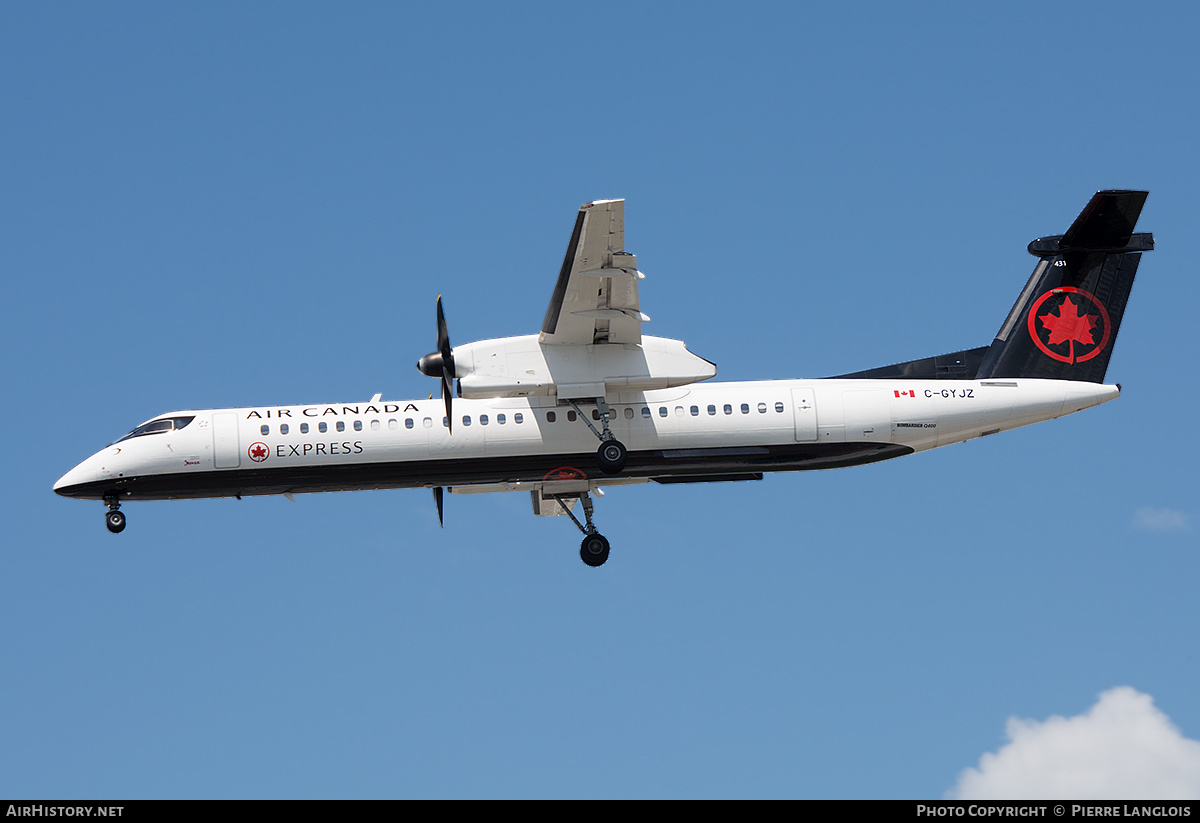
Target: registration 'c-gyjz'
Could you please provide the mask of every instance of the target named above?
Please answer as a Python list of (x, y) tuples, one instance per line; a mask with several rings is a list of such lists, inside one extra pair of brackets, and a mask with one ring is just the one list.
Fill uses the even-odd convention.
[(59, 495), (105, 502), (107, 529), (118, 534), (127, 525), (122, 503), (133, 501), (418, 487), (432, 488), (440, 522), (445, 493), (525, 492), (537, 516), (567, 516), (584, 533), (579, 555), (591, 567), (605, 563), (610, 544), (593, 523), (593, 496), (606, 485), (760, 480), (768, 472), (837, 468), (886, 460), (1070, 414), (1118, 397), (1121, 388), (1103, 381), (1142, 253), (1153, 249), (1153, 235), (1133, 232), (1148, 193), (1122, 190), (1098, 192), (1064, 234), (1036, 239), (1027, 247), (1038, 263), (991, 345), (828, 378), (715, 383), (716, 365), (690, 352), (682, 341), (645, 336), (638, 287), (643, 275), (624, 241), (624, 200), (595, 201), (580, 207), (540, 333), (452, 346), (440, 296), (436, 308), (437, 350), (419, 359), (418, 369), (441, 383), (441, 399), (320, 403), (309, 405), (177, 411), (155, 417), (70, 470), (53, 487)]

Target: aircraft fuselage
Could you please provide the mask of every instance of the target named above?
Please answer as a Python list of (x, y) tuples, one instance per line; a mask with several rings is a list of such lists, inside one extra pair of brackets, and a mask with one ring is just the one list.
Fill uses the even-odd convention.
[[(683, 341), (643, 335), (639, 283), (645, 277), (625, 245), (624, 200), (597, 200), (580, 206), (540, 333), (452, 345), (440, 294), (436, 303), (436, 350), (419, 358), (418, 370), (441, 383), (440, 399), (319, 405), (181, 411), (152, 419), (71, 470), (54, 486), (59, 495), (105, 501), (107, 530), (119, 534), (126, 526), (123, 501), (418, 487), (431, 487), (441, 522), (445, 493), (530, 492), (535, 516), (567, 515), (584, 535), (579, 556), (590, 567), (605, 563), (610, 543), (594, 526), (592, 494), (609, 485), (756, 480), (771, 472), (836, 468), (877, 462), (1073, 413), (1115, 398), (1120, 388), (1103, 382), (1141, 256), (1155, 247), (1152, 234), (1133, 232), (1148, 193), (1134, 190), (1098, 191), (1064, 234), (1039, 238), (1028, 244), (1036, 267), (991, 344), (824, 379), (715, 383), (716, 364), (689, 351)], [(581, 503), (583, 522), (572, 512)]]
[(610, 401), (612, 433), (629, 448), (628, 462), (618, 478), (601, 474), (595, 466), (595, 437), (579, 414), (599, 418), (594, 406), (557, 405), (554, 398), (459, 399), (455, 402), (453, 433), (446, 428), (441, 400), (385, 401), (172, 412), (154, 419), (193, 417), (182, 429), (135, 436), (103, 449), (66, 474), (54, 487), (63, 496), (91, 499), (149, 500), (414, 487), (472, 487), (463, 491), (502, 491), (536, 487), (612, 485), (644, 481), (681, 482), (710, 479), (751, 479), (768, 472), (836, 468), (884, 460), (1046, 420), (1103, 403), (1120, 395), (1117, 386), (1061, 380), (857, 380), (821, 379), (706, 384), (617, 396)]

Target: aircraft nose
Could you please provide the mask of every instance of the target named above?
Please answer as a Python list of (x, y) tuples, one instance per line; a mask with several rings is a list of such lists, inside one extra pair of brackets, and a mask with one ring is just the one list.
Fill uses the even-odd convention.
[(56, 493), (62, 496), (69, 497), (77, 496), (76, 490), (90, 480), (99, 479), (97, 473), (87, 470), (87, 464), (91, 461), (84, 461), (59, 478), (53, 488)]
[(65, 497), (97, 497), (96, 486), (111, 476), (112, 472), (107, 470), (103, 463), (111, 449), (105, 449), (80, 463), (57, 480), (52, 489), (58, 494)]
[(80, 475), (80, 466), (76, 466), (61, 477), (54, 484), (53, 489), (57, 494), (68, 497), (73, 496), (69, 490), (74, 486), (79, 485)]

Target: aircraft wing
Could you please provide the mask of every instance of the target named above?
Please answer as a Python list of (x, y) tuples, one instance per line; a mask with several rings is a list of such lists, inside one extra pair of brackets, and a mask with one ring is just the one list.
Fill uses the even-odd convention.
[(643, 277), (637, 270), (635, 256), (624, 253), (624, 200), (600, 200), (581, 206), (542, 328), (540, 342), (552, 345), (588, 345), (596, 343), (641, 344), (641, 323), (650, 319), (639, 310), (638, 281)]

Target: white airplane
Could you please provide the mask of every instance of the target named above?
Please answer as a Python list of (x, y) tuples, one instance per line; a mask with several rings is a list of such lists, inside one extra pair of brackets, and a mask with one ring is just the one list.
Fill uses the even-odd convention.
[[(579, 554), (588, 566), (601, 566), (609, 556), (609, 541), (594, 527), (592, 497), (612, 485), (758, 480), (767, 472), (836, 468), (882, 461), (1058, 417), (1115, 399), (1121, 387), (1102, 383), (1142, 251), (1153, 250), (1153, 235), (1133, 230), (1148, 193), (1140, 191), (1103, 191), (1096, 194), (1064, 235), (1036, 239), (1027, 247), (1039, 262), (991, 345), (831, 378), (708, 384), (717, 368), (675, 340), (643, 336), (637, 259), (624, 248), (624, 201), (598, 201), (581, 206), (540, 334), (451, 346), (439, 295), (437, 306), (438, 350), (420, 359), (418, 369), (441, 380), (441, 400), (352, 402), (171, 412), (151, 419), (69, 471), (53, 487), (62, 496), (105, 501), (107, 529), (116, 534), (125, 529), (124, 501), (420, 487), (432, 488), (441, 522), (444, 489), (457, 494), (520, 491), (530, 494), (535, 516), (567, 515), (584, 535)], [(583, 521), (573, 512), (581, 501)]]

